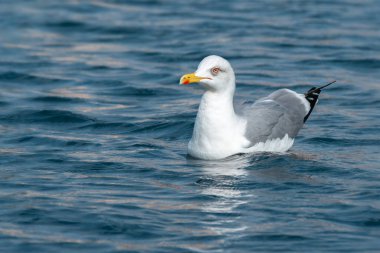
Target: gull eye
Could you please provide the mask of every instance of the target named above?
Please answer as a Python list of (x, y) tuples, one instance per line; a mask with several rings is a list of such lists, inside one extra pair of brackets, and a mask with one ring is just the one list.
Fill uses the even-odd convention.
[(220, 72), (220, 68), (216, 67), (215, 67), (211, 69), (211, 73), (215, 76), (216, 75)]

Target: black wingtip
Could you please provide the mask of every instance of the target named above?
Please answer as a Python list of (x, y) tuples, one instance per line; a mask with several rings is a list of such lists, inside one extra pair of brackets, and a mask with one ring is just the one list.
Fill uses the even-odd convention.
[(327, 87), (336, 82), (336, 80), (333, 81), (325, 85), (318, 88), (320, 90), (321, 90), (326, 87)]
[(336, 80), (333, 81), (327, 84), (317, 88), (316, 87), (312, 87), (305, 95), (306, 100), (308, 101), (310, 105), (310, 109), (308, 113), (304, 118), (304, 122), (306, 122), (306, 121), (310, 115), (318, 100), (319, 95), (322, 89), (323, 89), (332, 84), (336, 82)]
[(314, 93), (317, 92), (319, 93), (321, 90), (327, 87), (336, 82), (336, 80), (333, 81), (327, 84), (317, 88), (315, 87), (312, 88), (304, 95), (307, 96), (314, 92)]

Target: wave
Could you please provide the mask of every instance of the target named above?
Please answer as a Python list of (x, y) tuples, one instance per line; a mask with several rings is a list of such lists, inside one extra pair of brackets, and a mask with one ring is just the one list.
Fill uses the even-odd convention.
[(18, 111), (4, 116), (0, 116), (0, 121), (7, 123), (44, 123), (65, 124), (84, 123), (88, 122), (95, 121), (95, 120), (87, 116), (69, 111), (65, 110), (24, 110), (22, 111)]

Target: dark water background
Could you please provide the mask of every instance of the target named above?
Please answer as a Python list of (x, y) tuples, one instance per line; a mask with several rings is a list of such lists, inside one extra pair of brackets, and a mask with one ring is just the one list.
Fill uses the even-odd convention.
[[(303, 1), (299, 0), (260, 1), (176, 1), (172, 0), (130, 1), (20, 1), (2, 0), (0, 7), (0, 252), (288, 252), (380, 252), (380, 0)], [(178, 79), (182, 74), (194, 71), (201, 59), (210, 54), (218, 54), (230, 60), (237, 73), (237, 98), (242, 99), (256, 99), (284, 86), (303, 93), (313, 85), (318, 85), (337, 79), (337, 83), (322, 94), (320, 102), (289, 153), (282, 155), (248, 155), (211, 162), (187, 159), (186, 150), (201, 94), (197, 86), (178, 86)]]

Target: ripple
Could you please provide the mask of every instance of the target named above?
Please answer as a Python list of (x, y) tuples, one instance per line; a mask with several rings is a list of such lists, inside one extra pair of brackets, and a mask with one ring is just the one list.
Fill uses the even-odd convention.
[(30, 99), (37, 102), (52, 103), (76, 103), (81, 101), (81, 99), (77, 98), (62, 97), (58, 96), (40, 96), (38, 97), (37, 97)]
[(380, 140), (374, 139), (341, 139), (337, 138), (317, 137), (313, 137), (315, 138), (311, 138), (307, 139), (308, 142), (315, 143), (328, 144), (340, 146), (378, 146)]
[(96, 143), (95, 143), (91, 140), (86, 140), (74, 137), (64, 137), (44, 135), (39, 135), (41, 136), (25, 136), (18, 138), (14, 140), (8, 140), (8, 143), (16, 142), (17, 143), (21, 143), (24, 145), (28, 144), (31, 145), (41, 145), (45, 144), (51, 146), (57, 145), (58, 146), (74, 147), (95, 146), (100, 146), (100, 144)]
[(168, 97), (176, 95), (177, 93), (175, 90), (166, 88), (150, 88), (152, 89), (146, 88), (126, 87), (122, 87), (124, 88), (118, 88), (107, 91), (105, 94), (116, 96), (121, 96), (142, 97), (148, 97), (155, 96), (153, 97), (162, 96), (168, 96)]
[(16, 72), (12, 71), (10, 71), (6, 72), (0, 73), (0, 81), (7, 82), (15, 82), (15, 81), (19, 83), (28, 83), (33, 82), (31, 83), (46, 84), (50, 84), (65, 81), (63, 80), (54, 78), (44, 77), (36, 75), (33, 75)]
[(0, 120), (4, 122), (22, 123), (26, 124), (27, 123), (45, 123), (62, 124), (66, 124), (85, 123), (90, 121), (94, 121), (94, 120), (86, 116), (69, 111), (61, 110), (26, 110), (7, 115), (0, 117)]
[(334, 63), (341, 64), (341, 65), (350, 67), (356, 69), (364, 69), (369, 71), (369, 69), (380, 69), (380, 59), (337, 59), (330, 62)]
[(118, 131), (122, 131), (133, 130), (137, 128), (136, 124), (131, 123), (117, 122), (95, 122), (82, 126), (78, 127), (78, 129), (87, 130), (85, 129), (98, 130), (104, 131), (105, 130)]

